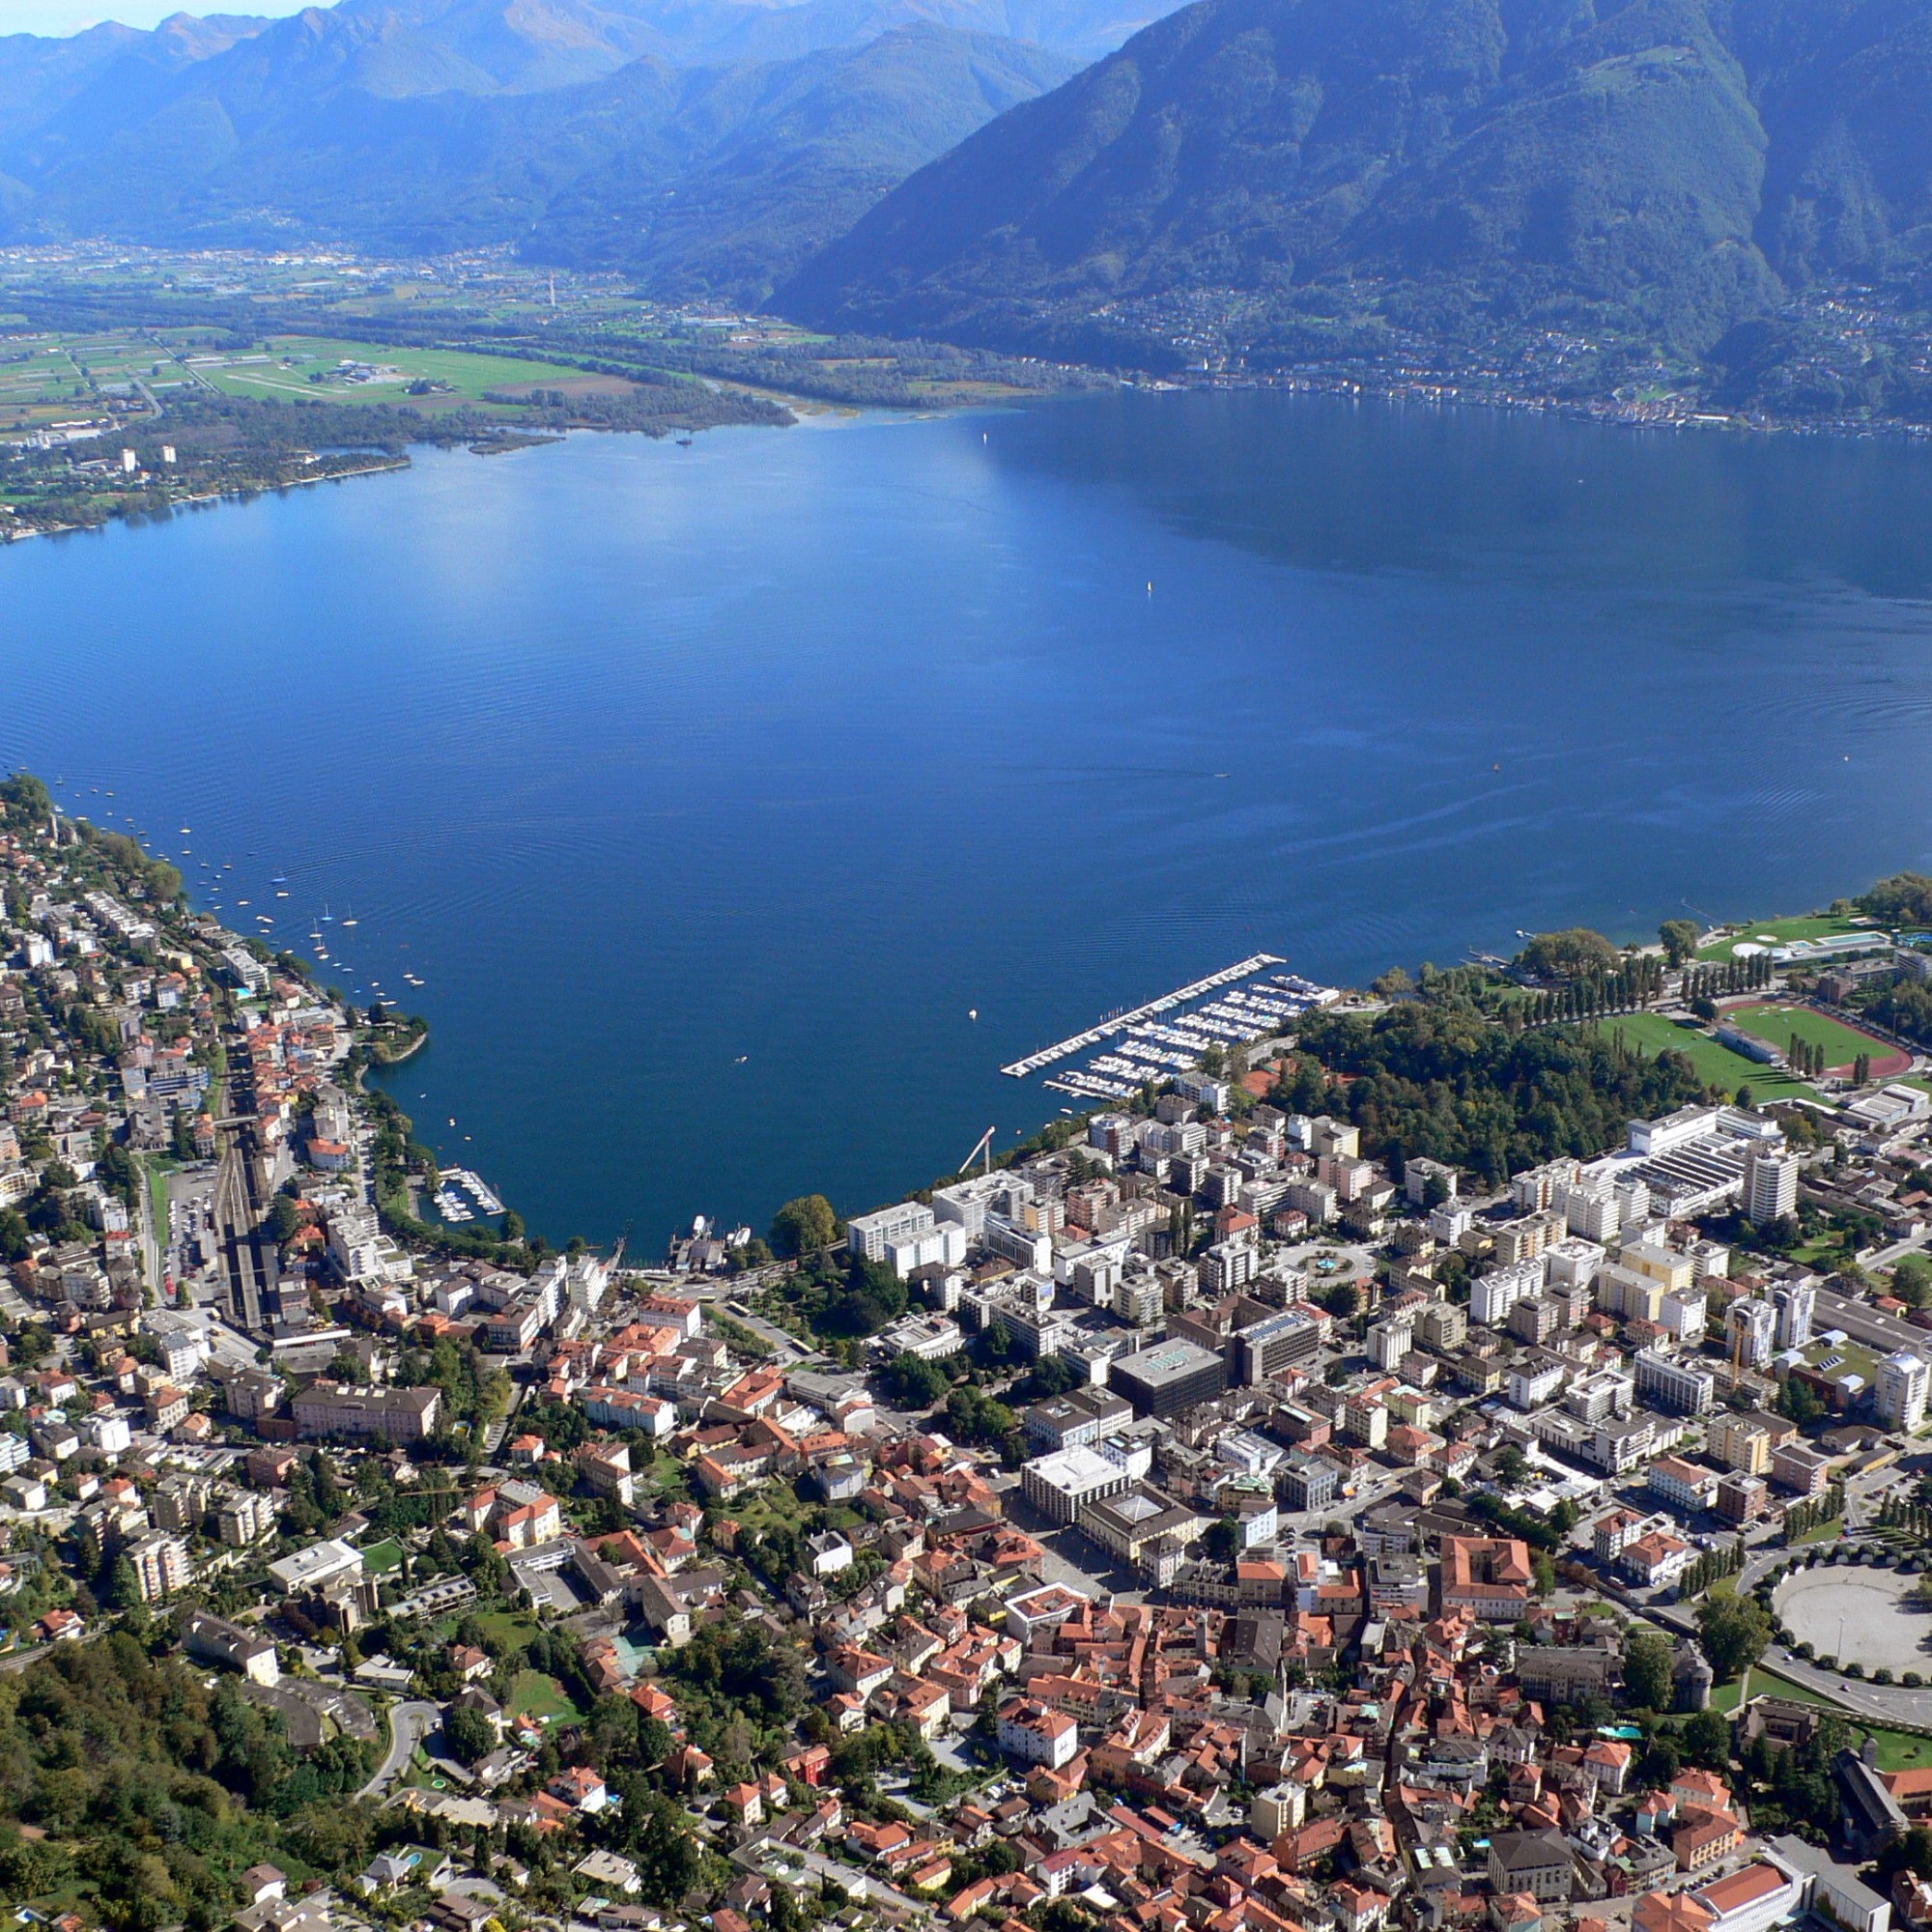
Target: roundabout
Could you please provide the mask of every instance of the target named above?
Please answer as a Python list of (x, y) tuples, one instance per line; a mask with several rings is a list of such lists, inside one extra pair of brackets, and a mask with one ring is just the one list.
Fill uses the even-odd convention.
[(1868, 1672), (1874, 1669), (1932, 1671), (1932, 1607), (1922, 1606), (1915, 1594), (1919, 1578), (1886, 1568), (1820, 1565), (1787, 1577), (1775, 1594), (1774, 1606), (1795, 1642), (1808, 1643), (1820, 1660), (1834, 1659), (1840, 1667), (1857, 1662)]

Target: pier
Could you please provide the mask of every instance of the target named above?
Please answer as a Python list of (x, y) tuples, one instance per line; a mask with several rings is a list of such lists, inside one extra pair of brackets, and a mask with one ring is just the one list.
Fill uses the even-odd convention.
[(1165, 995), (1001, 1068), (1002, 1074), (1021, 1079), (1068, 1057), (1119, 1036), (1191, 1000), (1256, 974), (1267, 967), (1287, 963), (1281, 956), (1262, 952)]

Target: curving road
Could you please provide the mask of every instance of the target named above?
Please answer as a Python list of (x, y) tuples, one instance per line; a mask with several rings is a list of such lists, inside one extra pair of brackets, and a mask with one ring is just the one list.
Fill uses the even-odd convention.
[(357, 1795), (362, 1798), (383, 1797), (407, 1766), (415, 1748), (440, 1722), (440, 1706), (430, 1702), (412, 1700), (393, 1705), (389, 1712), (390, 1745), (383, 1763)]

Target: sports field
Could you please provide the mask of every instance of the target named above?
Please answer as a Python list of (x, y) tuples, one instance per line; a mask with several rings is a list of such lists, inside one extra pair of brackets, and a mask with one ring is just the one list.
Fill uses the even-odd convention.
[(1768, 1003), (1725, 1009), (1722, 1020), (1789, 1053), (1794, 1038), (1824, 1051), (1828, 1073), (1849, 1075), (1858, 1055), (1870, 1054), (1873, 1077), (1884, 1078), (1910, 1070), (1911, 1057), (1885, 1042), (1806, 1007)]
[(1822, 915), (1785, 918), (1743, 924), (1724, 938), (1699, 951), (1696, 956), (1704, 961), (1722, 961), (1731, 959), (1738, 945), (1757, 946), (1769, 941), (1785, 942), (1824, 938), (1860, 929), (1853, 922), (1842, 918)]
[(1687, 1054), (1700, 1079), (1732, 1094), (1742, 1085), (1748, 1085), (1757, 1102), (1818, 1097), (1810, 1085), (1731, 1050), (1695, 1026), (1680, 1024), (1657, 1013), (1607, 1016), (1597, 1024), (1605, 1038), (1621, 1033), (1627, 1044), (1653, 1057), (1667, 1049)]

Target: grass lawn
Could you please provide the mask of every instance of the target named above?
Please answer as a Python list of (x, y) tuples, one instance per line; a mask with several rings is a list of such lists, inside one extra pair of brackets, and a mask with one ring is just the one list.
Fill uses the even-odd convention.
[(1876, 1742), (1879, 1770), (1888, 1772), (1932, 1767), (1932, 1739), (1880, 1726), (1865, 1726), (1865, 1733)]
[[(1879, 1770), (1890, 1771), (1932, 1767), (1932, 1739), (1853, 1719), (1853, 1727), (1862, 1736), (1870, 1736), (1877, 1744)], [(1759, 1664), (1750, 1674), (1755, 1692), (1843, 1712), (1843, 1706)], [(1719, 1703), (1714, 1693), (1714, 1708)]]
[(1698, 951), (1699, 960), (1723, 961), (1734, 957), (1733, 949), (1738, 943), (1760, 943), (1767, 937), (1783, 942), (1829, 937), (1844, 932), (1862, 929), (1847, 920), (1826, 916), (1809, 916), (1774, 920), (1743, 925), (1731, 935)]
[(1781, 1676), (1767, 1666), (1757, 1665), (1752, 1670), (1753, 1694), (1766, 1694), (1828, 1709), (1839, 1710), (1843, 1708), (1833, 1699), (1805, 1686)]
[(1801, 1040), (1825, 1052), (1828, 1067), (1849, 1066), (1860, 1054), (1868, 1054), (1877, 1061), (1895, 1051), (1888, 1043), (1864, 1035), (1810, 1008), (1778, 1005), (1732, 1009), (1723, 1014), (1725, 1022), (1788, 1053), (1794, 1040)]
[[(458, 350), (424, 349), (327, 338), (273, 337), (269, 352), (196, 360), (195, 371), (213, 387), (228, 395), (283, 401), (317, 400), (355, 403), (400, 403), (419, 408), (479, 401), (487, 391), (538, 384), (553, 386), (584, 384), (584, 371), (539, 361), (474, 354)], [(369, 380), (350, 383), (334, 373), (344, 361), (365, 364), (379, 372)], [(417, 381), (446, 384), (447, 390), (414, 398), (408, 394), (409, 384)], [(617, 386), (611, 379), (602, 379), (602, 387)]]
[(399, 1543), (392, 1538), (366, 1548), (362, 1553), (365, 1572), (380, 1577), (400, 1569), (403, 1561), (404, 1552)]
[(1844, 1533), (1844, 1519), (1840, 1518), (1826, 1522), (1793, 1540), (1794, 1546), (1816, 1542), (1834, 1542)]
[(538, 1627), (535, 1617), (528, 1612), (508, 1610), (491, 1610), (474, 1613), (474, 1620), (494, 1646), (505, 1654), (526, 1645), (535, 1634)]
[(519, 1672), (509, 1704), (512, 1714), (539, 1720), (548, 1718), (560, 1721), (579, 1721), (585, 1714), (577, 1707), (560, 1682), (554, 1677), (527, 1669)]
[(1932, 1767), (1932, 1739), (1883, 1727), (1869, 1727), (1868, 1734), (1876, 1741), (1880, 1771), (1895, 1771)]
[(735, 1500), (731, 1511), (744, 1529), (762, 1531), (781, 1523), (793, 1528), (803, 1527), (807, 1517), (807, 1508), (788, 1485), (781, 1481), (773, 1481), (749, 1495)]
[(1749, 1694), (1750, 1673), (1747, 1669), (1741, 1679), (1731, 1683), (1714, 1687), (1711, 1696), (1711, 1708), (1726, 1716), (1735, 1712)]
[(156, 1243), (165, 1251), (168, 1243), (170, 1230), (169, 1175), (151, 1158), (144, 1163), (150, 1198), (151, 1220)]
[(1597, 1023), (1604, 1037), (1612, 1038), (1620, 1032), (1627, 1045), (1654, 1057), (1668, 1049), (1689, 1056), (1699, 1078), (1732, 1094), (1740, 1085), (1749, 1085), (1758, 1101), (1817, 1097), (1811, 1085), (1756, 1063), (1725, 1046), (1696, 1026), (1678, 1023), (1655, 1012), (1607, 1016)]

